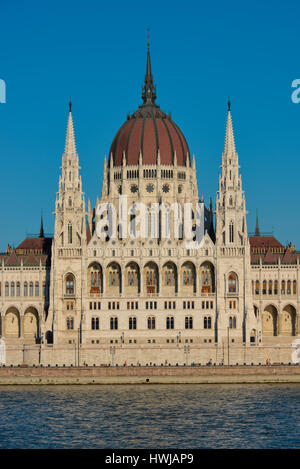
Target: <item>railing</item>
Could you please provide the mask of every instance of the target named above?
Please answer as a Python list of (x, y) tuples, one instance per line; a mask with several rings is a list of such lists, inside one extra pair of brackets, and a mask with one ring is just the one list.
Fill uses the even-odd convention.
[(80, 248), (60, 248), (59, 247), (58, 252), (59, 257), (80, 257), (82, 254), (82, 249)]
[(90, 291), (89, 293), (89, 297), (92, 298), (101, 298), (103, 295), (103, 293), (99, 292), (94, 292)]

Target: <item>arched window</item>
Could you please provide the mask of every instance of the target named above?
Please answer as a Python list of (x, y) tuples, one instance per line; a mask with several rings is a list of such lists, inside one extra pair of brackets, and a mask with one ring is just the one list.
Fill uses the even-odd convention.
[(96, 264), (95, 264), (90, 267), (90, 292), (93, 293), (100, 293), (101, 291), (102, 286), (101, 283), (101, 270), (100, 265)]
[(6, 282), (5, 285), (5, 296), (9, 296), (9, 282)]
[(296, 295), (297, 291), (297, 282), (295, 279), (293, 282), (293, 294)]
[(153, 317), (148, 317), (148, 329), (155, 329), (156, 323), (155, 325), (156, 320), (155, 322), (155, 317), (151, 316)]
[(67, 325), (67, 329), (69, 330), (73, 330), (74, 328), (74, 318), (72, 317), (68, 317), (66, 321)]
[(26, 282), (24, 282), (24, 296), (27, 297), (28, 295), (28, 283)]
[(110, 329), (113, 330), (117, 330), (118, 328), (118, 318), (116, 317), (111, 317), (110, 320)]
[(291, 282), (289, 279), (287, 282), (287, 294), (291, 294)]
[(236, 317), (234, 316), (230, 316), (229, 321), (229, 328), (231, 329), (235, 329), (236, 327)]
[(193, 329), (193, 317), (189, 316), (186, 316), (185, 319), (185, 329)]
[(68, 243), (71, 244), (72, 244), (72, 226), (71, 222), (69, 222), (68, 227)]
[(232, 220), (229, 225), (229, 242), (233, 243), (234, 241), (234, 225)]
[(263, 292), (262, 290), (263, 295), (266, 295), (267, 291), (267, 283), (265, 279), (263, 282)]
[(17, 285), (16, 294), (18, 298), (21, 294), (20, 287), (20, 282), (17, 282)]
[(136, 317), (129, 317), (129, 328), (130, 330), (134, 330), (137, 329), (137, 324)]
[(211, 317), (209, 316), (205, 316), (204, 319), (204, 329), (211, 329)]
[(200, 269), (201, 287), (201, 292), (204, 293), (210, 293), (214, 292), (214, 269), (213, 265), (209, 262), (205, 262), (205, 263), (201, 265)]
[(39, 295), (39, 282), (35, 282), (35, 296), (38, 297)]
[(67, 274), (65, 281), (65, 287), (66, 295), (74, 295), (75, 293), (75, 280), (73, 274)]
[(138, 284), (138, 273), (137, 269), (135, 265), (129, 265), (127, 269), (127, 278), (128, 286), (137, 286)]
[(166, 318), (166, 329), (174, 329), (174, 317), (172, 316), (170, 316)]
[(72, 207), (72, 199), (70, 196), (68, 200), (69, 206), (70, 207)]
[(151, 270), (149, 270), (147, 271), (146, 280), (147, 286), (155, 286), (156, 284), (156, 270), (155, 272), (154, 268), (150, 267)]
[(117, 267), (118, 266), (111, 266), (111, 269), (109, 273), (109, 285), (112, 286), (119, 286), (119, 271)]
[(99, 330), (99, 317), (92, 317), (91, 326), (92, 330)]
[(282, 280), (281, 285), (281, 294), (285, 294), (285, 282), (286, 281)]
[(193, 285), (193, 269), (191, 265), (184, 265), (183, 270), (183, 285), (188, 286)]
[(167, 286), (174, 286), (175, 284), (175, 269), (173, 265), (172, 264), (168, 264), (165, 269), (164, 278), (166, 287)]
[(259, 280), (256, 280), (255, 285), (255, 294), (258, 295), (259, 295), (260, 284)]
[(231, 272), (228, 277), (228, 292), (231, 293), (236, 293), (238, 290), (237, 279), (237, 275), (235, 273)]
[(30, 282), (30, 296), (32, 297), (34, 292), (33, 291), (33, 282)]
[(147, 293), (158, 293), (159, 282), (159, 278), (158, 269), (157, 265), (153, 263), (149, 263), (145, 266), (143, 274), (145, 283), (146, 283)]
[(277, 295), (278, 293), (278, 282), (276, 279), (274, 282), (274, 294)]
[(273, 291), (273, 284), (272, 280), (269, 280), (269, 286), (268, 291), (269, 295), (272, 295)]
[(11, 296), (15, 296), (15, 283), (13, 282), (11, 282)]

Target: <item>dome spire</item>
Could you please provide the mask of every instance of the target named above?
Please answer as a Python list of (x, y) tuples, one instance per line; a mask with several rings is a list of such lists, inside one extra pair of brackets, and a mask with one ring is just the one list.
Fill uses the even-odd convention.
[(152, 73), (151, 69), (150, 48), (150, 31), (148, 27), (148, 30), (147, 55), (147, 60), (146, 73), (145, 77), (144, 86), (142, 90), (142, 98), (144, 102), (144, 105), (155, 104), (156, 94), (156, 87), (154, 86)]

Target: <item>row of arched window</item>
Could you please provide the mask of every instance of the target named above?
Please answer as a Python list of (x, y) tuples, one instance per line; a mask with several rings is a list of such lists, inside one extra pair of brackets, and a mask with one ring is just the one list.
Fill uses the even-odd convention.
[(252, 293), (256, 295), (262, 294), (265, 295), (277, 295), (279, 292), (279, 284), (281, 288), (280, 291), (281, 295), (290, 294), (297, 295), (297, 280), (282, 280), (280, 284), (278, 280), (264, 280), (261, 282), (258, 280), (254, 281), (253, 279), (252, 284)]
[[(176, 265), (172, 262), (167, 262), (162, 268), (162, 272), (160, 276), (158, 266), (153, 262), (149, 262), (144, 269), (143, 276), (147, 292), (152, 293), (157, 293), (161, 282), (162, 286), (173, 287), (176, 291), (178, 287), (178, 275)], [(215, 289), (214, 268), (210, 261), (202, 264), (200, 268), (201, 290), (202, 293), (213, 293)], [(103, 293), (103, 270), (100, 264), (95, 262), (89, 267), (88, 276), (91, 293)], [(139, 266), (135, 263), (131, 261), (126, 267), (124, 283), (125, 281), (125, 287), (135, 287), (140, 291), (141, 279), (142, 278)], [(183, 287), (190, 287), (196, 292), (196, 269), (193, 263), (187, 262), (181, 267), (181, 281)], [(106, 269), (107, 286), (121, 288), (121, 268), (118, 263), (112, 262)]]
[[(91, 317), (91, 330), (100, 330), (100, 321), (99, 317)], [(166, 319), (166, 330), (175, 329), (175, 320), (173, 316), (168, 316)], [(203, 319), (203, 329), (212, 329), (212, 320), (211, 316), (205, 316)], [(129, 330), (133, 330), (137, 329), (137, 318), (134, 316), (130, 316), (128, 322)], [(147, 325), (148, 329), (156, 329), (156, 320), (155, 316), (149, 316), (147, 319)], [(185, 329), (193, 329), (193, 316), (185, 316)], [(110, 317), (110, 330), (118, 330), (118, 317)], [(237, 325), (237, 321), (236, 316), (229, 316), (229, 329), (236, 329)], [(67, 318), (67, 325), (69, 320), (71, 318)]]
[[(4, 282), (4, 296), (9, 297), (13, 297), (17, 296), (18, 297), (22, 296), (28, 297), (26, 296), (34, 297), (32, 296), (39, 297), (40, 295), (40, 284), (38, 281), (34, 282), (33, 281), (29, 282), (25, 281), (22, 286), (21, 282), (13, 282), (15, 281), (9, 282)], [(43, 296), (46, 297), (46, 284), (44, 281), (43, 286)], [(3, 296), (1, 281), (0, 283), (0, 296)]]
[[(144, 276), (147, 293), (157, 293), (159, 290), (159, 273), (157, 265), (150, 262), (145, 266)], [(211, 263), (207, 262), (201, 266), (200, 279), (201, 277), (201, 293), (212, 293), (215, 291), (214, 278), (214, 269)], [(94, 263), (89, 268), (89, 275), (90, 293), (97, 294), (103, 293), (103, 274), (100, 264)], [(176, 291), (178, 285), (177, 278), (177, 269), (173, 263), (166, 263), (162, 270), (162, 276), (163, 286), (174, 287)], [(138, 291), (140, 288), (140, 270), (136, 263), (132, 263), (127, 266), (125, 280), (127, 287), (137, 287)], [(116, 287), (120, 290), (121, 284), (121, 268), (117, 263), (113, 263), (107, 267), (108, 283), (109, 287)], [(183, 266), (182, 276), (183, 280), (183, 286), (192, 286), (195, 290), (195, 271), (192, 265), (189, 263)], [(224, 287), (229, 294), (234, 294), (238, 292), (238, 276), (233, 272), (229, 272), (227, 279), (227, 286)], [(65, 276), (65, 295), (75, 295), (75, 276), (70, 273)]]
[[(166, 330), (175, 329), (175, 321), (174, 316), (168, 316), (166, 319)], [(129, 330), (133, 330), (137, 329), (137, 318), (134, 316), (130, 316), (128, 320), (128, 326)], [(91, 317), (91, 330), (100, 330), (100, 321), (99, 317)], [(156, 329), (156, 320), (155, 316), (149, 316), (147, 319), (147, 329)], [(203, 329), (212, 329), (212, 320), (211, 316), (205, 316), (203, 319)], [(193, 329), (193, 316), (185, 316), (185, 329)], [(110, 330), (118, 330), (118, 317), (110, 317)], [(236, 328), (236, 317), (230, 317), (229, 322), (229, 328)], [(69, 329), (68, 325), (71, 318), (67, 318), (67, 327)]]

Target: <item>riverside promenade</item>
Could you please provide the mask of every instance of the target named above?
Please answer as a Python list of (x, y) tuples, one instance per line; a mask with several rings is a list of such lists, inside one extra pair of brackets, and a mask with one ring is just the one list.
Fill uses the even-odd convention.
[(215, 384), (260, 383), (300, 383), (300, 365), (281, 365), (266, 365), (198, 366), (122, 366), (64, 367), (46, 367), (38, 366), (0, 367), (0, 385), (75, 385), (93, 385), (144, 384)]

